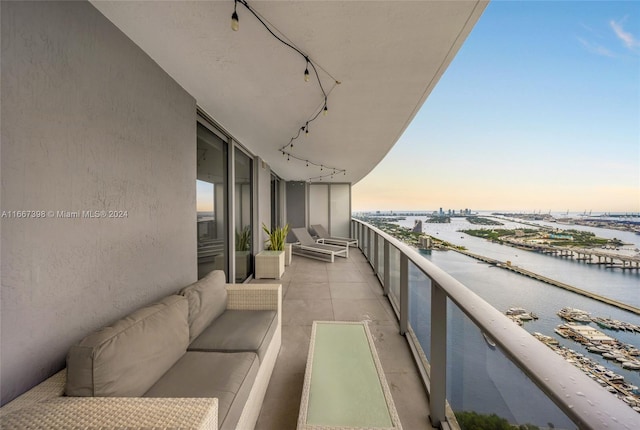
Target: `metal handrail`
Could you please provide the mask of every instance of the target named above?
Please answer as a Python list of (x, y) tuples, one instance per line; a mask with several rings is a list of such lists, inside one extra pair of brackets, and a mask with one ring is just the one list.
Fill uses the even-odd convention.
[[(425, 275), (432, 280), (432, 288), (439, 288), (468, 317), (499, 346), (506, 356), (521, 370), (581, 429), (623, 429), (634, 430), (640, 428), (640, 415), (618, 399), (578, 369), (563, 359), (505, 316), (483, 299), (450, 275), (423, 257), (414, 249), (388, 234), (361, 220), (351, 220), (371, 230), (397, 249)], [(446, 368), (435, 368), (432, 362), (430, 372), (446, 372)], [(441, 393), (431, 393), (430, 398), (446, 397)], [(437, 415), (444, 417), (444, 411)], [(360, 247), (364, 243), (360, 240)]]

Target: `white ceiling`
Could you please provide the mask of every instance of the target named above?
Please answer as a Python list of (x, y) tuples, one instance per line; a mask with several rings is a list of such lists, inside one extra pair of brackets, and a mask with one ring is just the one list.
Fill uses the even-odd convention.
[[(453, 58), (488, 3), (483, 1), (249, 1), (250, 5), (286, 39), (308, 55), (317, 66), (323, 86), (328, 94), (328, 116), (321, 115), (310, 125), (310, 133), (300, 137), (289, 151), (300, 158), (346, 171), (346, 175), (335, 176), (335, 181), (356, 183), (371, 171), (395, 144)], [(199, 106), (243, 145), (266, 161), (278, 175), (288, 180), (305, 180), (328, 172), (293, 159), (289, 161), (278, 151), (323, 104), (324, 100), (314, 75), (306, 84), (303, 78), (305, 62), (301, 56), (274, 39), (244, 7), (238, 4), (240, 31), (232, 31), (229, 24), (235, 2), (230, 1), (92, 1), (93, 5), (124, 32), (187, 91), (195, 97)]]

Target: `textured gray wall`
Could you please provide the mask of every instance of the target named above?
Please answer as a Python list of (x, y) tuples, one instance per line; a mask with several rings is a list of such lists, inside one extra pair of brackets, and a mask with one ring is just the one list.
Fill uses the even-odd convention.
[(28, 219), (2, 218), (1, 230), (1, 400), (3, 404), (63, 367), (67, 348), (89, 332), (167, 294), (196, 279), (195, 179), (196, 101), (91, 5), (85, 2), (1, 2), (1, 7), (2, 42), (1, 75), (1, 210), (83, 211), (127, 210), (127, 217), (118, 219), (60, 218)]

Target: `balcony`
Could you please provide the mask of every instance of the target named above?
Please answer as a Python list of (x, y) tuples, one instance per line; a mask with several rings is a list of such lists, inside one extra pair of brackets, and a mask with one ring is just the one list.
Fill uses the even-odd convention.
[[(294, 428), (297, 420), (312, 322), (316, 320), (368, 320), (404, 429), (431, 429), (431, 422), (444, 428), (458, 428), (450, 410), (469, 410), (466, 405), (478, 405), (478, 397), (484, 400), (475, 412), (506, 417), (511, 424), (533, 424), (541, 428), (636, 428), (638, 421), (637, 413), (545, 346), (450, 276), (431, 264), (412, 249), (368, 224), (353, 220), (352, 227), (362, 251), (351, 251), (349, 259), (338, 259), (334, 264), (296, 257), (283, 278), (283, 345), (265, 400), (257, 426), (260, 430)], [(478, 341), (485, 353), (469, 360), (461, 359), (460, 351), (472, 351)]]
[[(349, 259), (337, 258), (333, 264), (298, 256), (294, 256), (281, 281), (272, 281), (283, 284), (283, 296), (282, 347), (270, 383), (256, 428), (262, 430), (292, 429), (296, 427), (313, 320), (368, 321), (402, 424), (405, 429), (431, 429), (428, 418), (429, 406), (425, 390), (408, 344), (399, 333), (399, 326), (392, 307), (365, 256), (360, 251), (351, 249)], [(261, 279), (253, 282), (262, 283), (266, 281)]]
[[(234, 235), (247, 225), (236, 213), (236, 201), (251, 202), (254, 249), (262, 249), (260, 224), (305, 224), (309, 212), (323, 206), (327, 216), (341, 215), (332, 226), (349, 226), (350, 186), (368, 173), (392, 147), (447, 68), (488, 3), (483, 0), (461, 2), (403, 2), (371, 2), (365, 10), (358, 2), (257, 2), (260, 12), (343, 82), (330, 97), (331, 115), (309, 135), (291, 160), (280, 150), (319, 104), (317, 96), (302, 79), (299, 58), (281, 51), (281, 46), (244, 13), (240, 34), (228, 28), (234, 2), (2, 2), (2, 154), (2, 208), (9, 213), (2, 235), (2, 402), (9, 401), (63, 368), (68, 347), (91, 331), (196, 280), (199, 257), (216, 268), (227, 267), (230, 279), (235, 279)], [(569, 422), (571, 428), (638, 428), (638, 415), (523, 331), (511, 326), (502, 314), (411, 249), (368, 225), (352, 220), (351, 231), (360, 239), (362, 252), (330, 265), (298, 257), (284, 278), (284, 343), (257, 428), (292, 428), (296, 420), (312, 319), (368, 319), (405, 429), (429, 428), (429, 419), (447, 425), (447, 400), (455, 410), (465, 409), (469, 399), (487, 400), (477, 412), (507, 414), (512, 423), (553, 415), (547, 422)], [(230, 243), (214, 241), (212, 223), (194, 229), (198, 172), (198, 125), (206, 124), (223, 143), (221, 151), (207, 153), (223, 167), (211, 174), (216, 180), (215, 201), (228, 224), (216, 231)], [(346, 169), (334, 185), (345, 188), (338, 212), (330, 204), (339, 193), (308, 191), (307, 180), (326, 174), (333, 165)], [(247, 155), (255, 169), (250, 198), (241, 191), (245, 183), (237, 181), (235, 156)], [(127, 213), (123, 218), (71, 219), (63, 214), (97, 211)], [(486, 349), (469, 364), (458, 359), (478, 344)], [(280, 201), (268, 199), (271, 175), (278, 176)], [(334, 77), (322, 72), (323, 82), (338, 85)]]

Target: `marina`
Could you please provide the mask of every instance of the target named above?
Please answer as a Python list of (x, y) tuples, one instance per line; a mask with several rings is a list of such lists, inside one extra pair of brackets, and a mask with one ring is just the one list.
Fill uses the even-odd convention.
[(626, 382), (623, 376), (609, 370), (590, 358), (572, 349), (559, 345), (559, 343), (555, 338), (536, 332), (532, 334), (535, 337), (564, 358), (564, 359), (583, 371), (590, 377), (640, 414), (640, 392), (638, 386), (633, 385)]
[(626, 369), (635, 370), (640, 370), (640, 349), (630, 344), (622, 342), (614, 338), (608, 336), (598, 330), (584, 324), (568, 322), (568, 323), (559, 325), (555, 330), (556, 333), (565, 338), (571, 339), (584, 345), (589, 352), (602, 355), (606, 359), (615, 362)]

